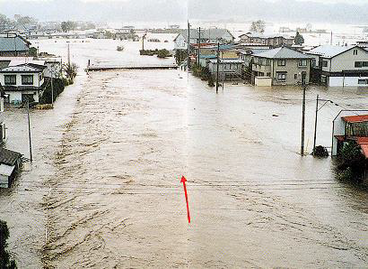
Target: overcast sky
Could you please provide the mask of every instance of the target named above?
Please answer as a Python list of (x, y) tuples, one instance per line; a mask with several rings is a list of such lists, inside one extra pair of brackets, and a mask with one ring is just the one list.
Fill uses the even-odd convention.
[(68, 20), (115, 21), (123, 22), (146, 21), (175, 22), (186, 21), (188, 17), (192, 19), (213, 20), (226, 20), (247, 21), (255, 19), (263, 19), (267, 21), (312, 22), (318, 22), (368, 24), (368, 0), (225, 0), (120, 0), (0, 0), (0, 12), (11, 17), (17, 14), (33, 16), (42, 21), (47, 20)]

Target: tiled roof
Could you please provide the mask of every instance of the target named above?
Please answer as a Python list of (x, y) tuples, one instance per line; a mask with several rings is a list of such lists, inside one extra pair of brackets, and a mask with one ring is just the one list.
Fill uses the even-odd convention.
[(273, 49), (262, 52), (253, 55), (256, 57), (266, 58), (273, 59), (309, 59), (312, 57), (285, 47), (281, 47), (279, 48)]
[(4, 37), (0, 36), (0, 50), (1, 52), (18, 51), (28, 51), (29, 49), (29, 43), (20, 37), (19, 36), (13, 37), (15, 36), (9, 37)]
[(42, 70), (46, 68), (46, 66), (29, 63), (25, 63), (27, 64), (22, 64), (14, 66), (9, 66), (0, 70), (0, 73), (20, 72), (35, 73), (42, 72)]
[(22, 154), (2, 148), (0, 148), (0, 165), (1, 163), (12, 166), (16, 164), (16, 163), (22, 156)]
[(351, 123), (368, 122), (368, 115), (357, 115), (355, 116), (348, 116), (341, 118), (346, 122)]

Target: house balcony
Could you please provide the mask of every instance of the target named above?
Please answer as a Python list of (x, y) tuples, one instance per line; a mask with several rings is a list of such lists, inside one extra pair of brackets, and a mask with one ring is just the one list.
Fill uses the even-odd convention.
[(271, 73), (271, 66), (262, 65), (256, 64), (252, 64), (252, 70), (256, 72), (269, 73)]

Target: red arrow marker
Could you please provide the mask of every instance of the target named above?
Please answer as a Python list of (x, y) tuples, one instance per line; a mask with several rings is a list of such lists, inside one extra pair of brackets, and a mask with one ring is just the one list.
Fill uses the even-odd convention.
[(186, 185), (186, 181), (187, 181), (185, 177), (183, 176), (182, 175), (181, 181), (183, 184), (185, 195), (187, 210), (188, 223), (190, 223), (190, 213), (189, 208), (188, 197)]

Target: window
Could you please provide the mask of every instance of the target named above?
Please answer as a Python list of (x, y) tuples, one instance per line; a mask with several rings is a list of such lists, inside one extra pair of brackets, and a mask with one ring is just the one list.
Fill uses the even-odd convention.
[(366, 61), (356, 61), (355, 64), (355, 68), (357, 68), (368, 67), (368, 62)]
[(323, 68), (324, 67), (328, 67), (328, 61), (327, 60), (323, 60), (322, 63)]
[(278, 60), (277, 63), (278, 66), (285, 66), (286, 64), (286, 60)]
[(16, 75), (5, 75), (4, 78), (4, 84), (7, 85), (16, 85)]
[(268, 72), (267, 75), (269, 78), (271, 76), (271, 72)]
[(283, 72), (277, 72), (277, 80), (281, 81), (285, 81), (286, 79), (286, 77), (287, 73)]
[(305, 59), (303, 59), (299, 61), (299, 66), (302, 67), (306, 67), (307, 65), (307, 60)]
[(356, 49), (353, 50), (353, 55), (358, 55), (358, 50)]
[(368, 85), (368, 79), (358, 79), (358, 84), (361, 85)]
[(22, 80), (22, 85), (33, 85), (33, 75), (23, 75), (21, 76)]

